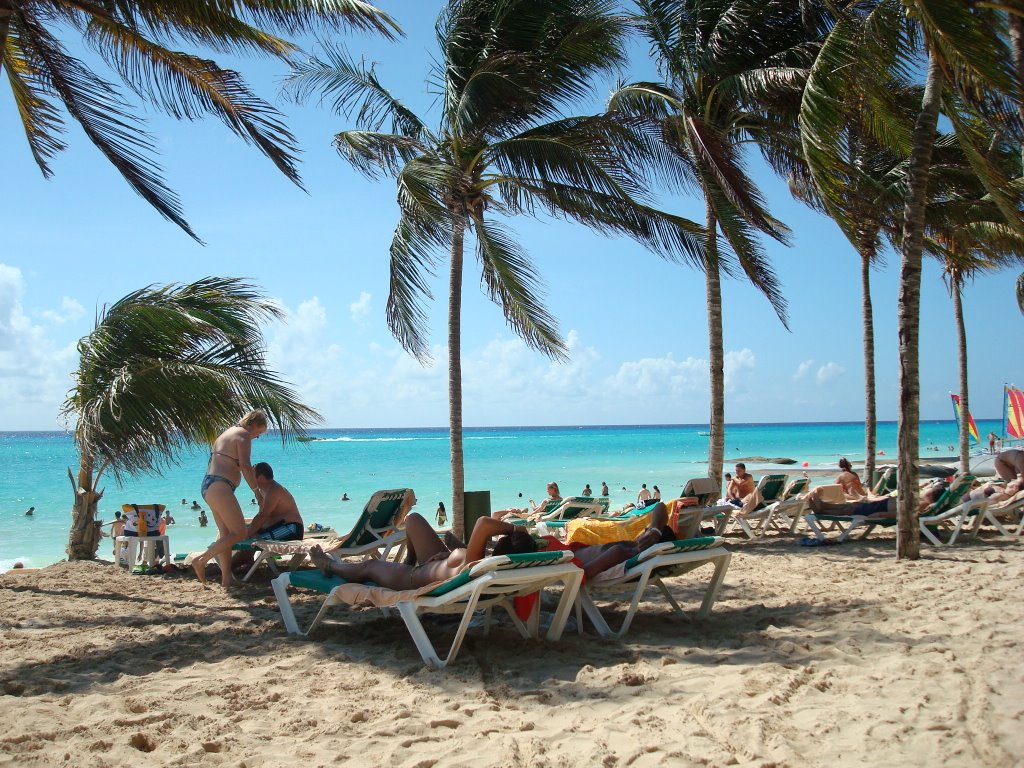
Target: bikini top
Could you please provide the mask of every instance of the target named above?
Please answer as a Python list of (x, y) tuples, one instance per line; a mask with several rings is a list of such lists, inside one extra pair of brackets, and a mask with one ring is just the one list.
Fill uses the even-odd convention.
[(210, 457), (212, 461), (214, 455), (222, 456), (230, 459), (236, 463), (236, 466), (240, 467), (240, 463), (239, 459), (235, 457), (225, 453), (216, 451), (211, 451)]

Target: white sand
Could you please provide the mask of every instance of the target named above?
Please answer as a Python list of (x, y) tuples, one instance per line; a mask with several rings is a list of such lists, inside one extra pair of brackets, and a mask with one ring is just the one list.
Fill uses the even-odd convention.
[[(624, 643), (568, 631), (560, 643), (524, 643), (507, 623), (493, 628), (489, 639), (474, 630), (455, 663), (443, 672), (425, 669), (400, 619), (339, 608), (310, 641), (285, 636), (266, 577), (229, 594), (183, 577), (131, 577), (108, 563), (61, 563), (34, 573), (0, 575), (0, 687), (0, 765), (37, 766), (524, 766), (689, 766), (1020, 765), (1024, 752), (1024, 674), (1019, 651), (1024, 612), (1024, 545), (994, 540), (935, 550), (916, 563), (896, 563), (890, 537), (826, 548), (801, 548), (789, 537), (752, 543), (729, 539), (735, 556), (711, 619), (686, 625), (657, 604), (639, 616)], [(695, 606), (697, 572), (674, 581), (677, 593)], [(299, 603), (300, 621), (312, 619), (311, 597)], [(451, 622), (427, 625), (447, 632)]]

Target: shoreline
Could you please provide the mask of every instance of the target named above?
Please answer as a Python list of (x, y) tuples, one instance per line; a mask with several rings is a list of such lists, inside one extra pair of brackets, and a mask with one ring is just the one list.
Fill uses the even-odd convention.
[[(1005, 620), (1024, 609), (1024, 594), (1007, 586), (1024, 578), (1024, 552), (1017, 542), (987, 539), (942, 550), (928, 549), (920, 562), (896, 562), (893, 537), (884, 535), (823, 550), (797, 547), (788, 536), (748, 543), (730, 536), (733, 561), (711, 616), (701, 621), (678, 621), (649, 591), (629, 634), (622, 643), (569, 629), (558, 643), (523, 641), (505, 619), (486, 636), (472, 627), (457, 661), (441, 672), (425, 669), (402, 622), (373, 610), (334, 609), (309, 641), (286, 636), (264, 570), (256, 583), (231, 591), (201, 588), (192, 578), (131, 577), (110, 565), (65, 562), (21, 576), (0, 575), (3, 604), (0, 685), (9, 738), (0, 739), (0, 755), (20, 765), (63, 765), (71, 754), (81, 766), (161, 764), (274, 766), (300, 759), (304, 765), (509, 766), (605, 764), (642, 766), (825, 765), (847, 768), (867, 764), (1013, 767), (1024, 752), (1019, 716), (1024, 674), (1009, 661), (1019, 642), (1018, 623)], [(705, 576), (698, 571), (668, 582), (686, 611), (697, 607)], [(308, 621), (319, 600), (299, 597), (296, 610)], [(428, 620), (427, 632), (454, 632), (452, 620)]]

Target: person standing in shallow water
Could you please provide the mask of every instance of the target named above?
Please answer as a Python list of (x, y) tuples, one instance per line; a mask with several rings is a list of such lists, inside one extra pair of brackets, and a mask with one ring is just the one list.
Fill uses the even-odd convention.
[(214, 442), (200, 492), (210, 508), (219, 531), (220, 536), (205, 552), (191, 562), (199, 582), (206, 584), (205, 567), (215, 557), (220, 567), (222, 587), (231, 587), (234, 583), (231, 567), (232, 546), (246, 536), (246, 524), (235, 493), (243, 477), (254, 495), (261, 498), (251, 461), (251, 442), (266, 432), (268, 424), (265, 413), (257, 410), (247, 413), (238, 424), (227, 429)]

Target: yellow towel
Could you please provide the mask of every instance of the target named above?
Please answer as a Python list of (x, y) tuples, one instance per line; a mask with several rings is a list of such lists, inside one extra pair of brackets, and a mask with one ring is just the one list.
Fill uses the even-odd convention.
[(567, 526), (567, 541), (571, 543), (577, 543), (589, 545), (610, 543), (635, 539), (650, 523), (650, 514), (646, 513), (622, 520), (614, 520), (595, 518), (583, 518), (570, 521)]

